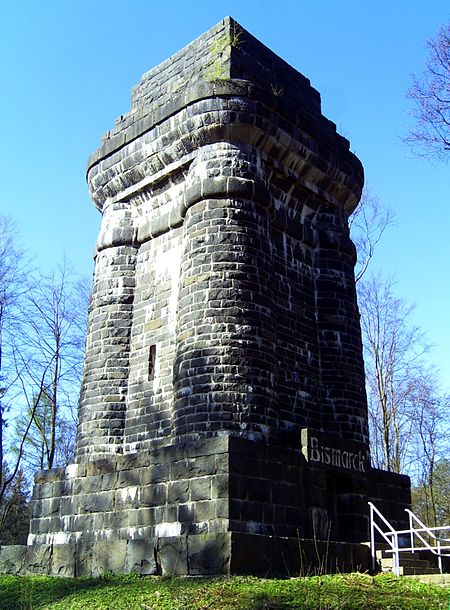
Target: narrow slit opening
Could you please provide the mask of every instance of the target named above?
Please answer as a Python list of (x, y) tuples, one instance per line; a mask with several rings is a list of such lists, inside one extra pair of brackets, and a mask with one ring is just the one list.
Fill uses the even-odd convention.
[(156, 356), (156, 345), (151, 345), (149, 350), (148, 371), (148, 379), (153, 381), (155, 372)]

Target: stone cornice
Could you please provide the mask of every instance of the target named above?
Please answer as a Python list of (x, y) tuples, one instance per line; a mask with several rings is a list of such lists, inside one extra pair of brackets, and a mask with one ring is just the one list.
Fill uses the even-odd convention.
[[(296, 112), (273, 95), (247, 83), (245, 87), (248, 97), (242, 96), (242, 84), (238, 84), (241, 95), (236, 95), (235, 83), (221, 83), (217, 85), (210, 83), (201, 86), (209, 90), (210, 97), (197, 97), (190, 104), (178, 107), (178, 113), (169, 108), (158, 118), (150, 114), (105, 142), (91, 159), (88, 168), (88, 179), (93, 200), (100, 210), (107, 199), (128, 197), (130, 192), (152, 182), (163, 173), (165, 166), (184, 163), (201, 145), (222, 142), (239, 143), (257, 148), (261, 153), (295, 176), (299, 183), (336, 205), (343, 205), (349, 214), (356, 206), (362, 189), (363, 170), (359, 161), (348, 149), (348, 142), (336, 134), (331, 123), (322, 117), (320, 122), (306, 112)], [(138, 150), (142, 163), (135, 165), (135, 172), (124, 171), (123, 162)], [(99, 193), (98, 185), (105, 185), (111, 175), (106, 192)], [(199, 119), (197, 125), (192, 125), (194, 119)], [(114, 187), (114, 175), (117, 179)]]

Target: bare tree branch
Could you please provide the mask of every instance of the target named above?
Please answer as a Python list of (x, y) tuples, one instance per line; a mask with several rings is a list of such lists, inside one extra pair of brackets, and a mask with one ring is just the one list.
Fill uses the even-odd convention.
[(378, 467), (397, 472), (402, 471), (412, 460), (411, 446), (410, 442), (414, 434), (413, 417), (417, 410), (417, 399), (424, 370), (423, 357), (430, 347), (421, 331), (410, 323), (410, 317), (414, 309), (403, 300), (394, 296), (392, 279), (385, 281), (379, 276), (373, 276), (358, 284), (358, 295), (364, 346), (367, 390), (369, 406), (369, 418), (372, 435), (374, 464)]
[(374, 255), (376, 247), (380, 241), (386, 229), (393, 224), (394, 215), (391, 209), (382, 205), (379, 200), (370, 189), (365, 188), (362, 195), (360, 203), (349, 219), (349, 225), (351, 236), (357, 251), (357, 261), (355, 269), (355, 280), (357, 284), (366, 273), (369, 265)]
[(64, 463), (73, 441), (76, 419), (74, 415), (79, 393), (87, 312), (87, 283), (81, 284), (73, 279), (65, 263), (53, 274), (45, 276), (31, 271), (16, 244), (17, 236), (14, 224), (0, 216), (0, 466), (0, 502), (7, 496), (24, 463), (31, 468), (47, 468)]
[(430, 159), (447, 162), (450, 149), (450, 22), (440, 28), (435, 38), (430, 40), (427, 44), (429, 55), (424, 73), (420, 76), (412, 74), (412, 84), (405, 95), (414, 103), (410, 114), (415, 118), (416, 124), (404, 141), (410, 145), (417, 156), (423, 156)]

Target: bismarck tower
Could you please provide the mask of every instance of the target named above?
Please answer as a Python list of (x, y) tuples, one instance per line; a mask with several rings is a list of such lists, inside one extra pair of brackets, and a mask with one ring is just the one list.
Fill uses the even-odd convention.
[(335, 567), (364, 567), (369, 550), (359, 543), (368, 539), (368, 500), (374, 500), (395, 523), (409, 499), (408, 479), (370, 468), (364, 371), (354, 275), (355, 248), (349, 236), (348, 217), (358, 204), (363, 184), (363, 168), (333, 124), (321, 115), (320, 97), (308, 80), (254, 38), (229, 17), (146, 75), (132, 92), (131, 112), (120, 117), (88, 164), (87, 178), (92, 199), (103, 217), (95, 255), (95, 271), (80, 408), (76, 464), (36, 475), (27, 561), (30, 570), (73, 575), (111, 571), (191, 574), (294, 571), (318, 559), (312, 541), (328, 540), (326, 549)]

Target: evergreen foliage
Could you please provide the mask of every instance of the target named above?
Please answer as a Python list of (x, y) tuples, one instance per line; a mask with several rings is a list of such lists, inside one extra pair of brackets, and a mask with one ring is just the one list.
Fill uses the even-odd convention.
[(27, 543), (27, 538), (29, 530), (29, 522), (30, 518), (29, 511), (29, 503), (27, 491), (27, 484), (24, 476), (22, 470), (19, 470), (11, 486), (0, 503), (0, 545), (23, 545)]

